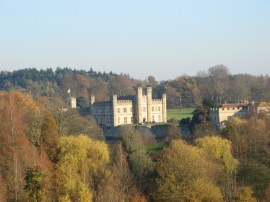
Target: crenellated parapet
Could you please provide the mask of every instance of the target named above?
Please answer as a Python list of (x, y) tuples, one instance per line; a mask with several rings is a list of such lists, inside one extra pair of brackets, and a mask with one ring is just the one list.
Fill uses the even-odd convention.
[(113, 95), (110, 101), (100, 102), (96, 102), (93, 96), (91, 96), (90, 101), (90, 108), (93, 113), (92, 113), (96, 118), (97, 122), (101, 125), (110, 126), (115, 126), (127, 124), (140, 123), (167, 122), (166, 109), (166, 95), (164, 94), (161, 99), (152, 99), (152, 87), (148, 86), (146, 89), (146, 94), (143, 93), (143, 88), (138, 85), (137, 91), (135, 96), (131, 95)]

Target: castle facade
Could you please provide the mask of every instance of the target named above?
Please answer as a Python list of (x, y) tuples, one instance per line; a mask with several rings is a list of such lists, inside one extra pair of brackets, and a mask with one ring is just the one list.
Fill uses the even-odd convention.
[(235, 117), (241, 118), (244, 117), (257, 113), (265, 113), (270, 114), (270, 103), (264, 102), (258, 103), (250, 102), (242, 102), (240, 103), (223, 104), (216, 108), (210, 108), (209, 112), (210, 116), (210, 119), (211, 123), (219, 127), (220, 126), (225, 125), (226, 121), (227, 121)]
[(114, 95), (110, 101), (100, 102), (95, 102), (95, 96), (91, 96), (90, 105), (90, 114), (94, 116), (98, 124), (100, 125), (109, 127), (130, 124), (156, 123), (163, 122), (167, 122), (166, 94), (163, 94), (161, 99), (152, 99), (152, 87), (148, 86), (146, 89), (146, 94), (143, 93), (143, 87), (137, 87), (137, 91), (135, 96), (120, 96)]

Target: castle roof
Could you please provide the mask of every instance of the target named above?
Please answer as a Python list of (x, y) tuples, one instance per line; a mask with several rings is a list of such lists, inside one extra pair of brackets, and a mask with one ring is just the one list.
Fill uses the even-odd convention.
[(246, 107), (250, 104), (248, 103), (225, 103), (227, 104), (223, 104), (219, 107), (222, 108), (229, 108), (242, 107)]

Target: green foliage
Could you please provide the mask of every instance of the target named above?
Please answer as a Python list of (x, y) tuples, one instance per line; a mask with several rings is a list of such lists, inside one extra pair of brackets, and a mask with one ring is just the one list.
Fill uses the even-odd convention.
[(25, 190), (28, 194), (31, 201), (37, 201), (35, 202), (43, 201), (45, 197), (45, 181), (46, 175), (42, 172), (41, 168), (37, 166), (38, 167), (29, 168), (26, 170), (25, 175), (25, 186), (24, 188)]
[[(133, 128), (135, 127), (129, 126), (123, 126), (125, 127), (120, 127), (121, 140), (128, 155), (128, 158), (132, 173), (133, 173), (134, 177), (139, 188), (143, 191), (148, 191), (148, 187), (151, 180), (150, 176), (151, 176), (154, 169), (154, 164), (152, 160), (148, 154), (146, 154), (145, 149), (144, 140), (147, 140), (146, 136), (150, 137), (149, 136), (150, 134), (145, 131), (138, 129)], [(144, 132), (146, 132), (146, 135), (143, 135)]]
[(140, 134), (133, 126), (120, 126), (118, 132), (119, 134), (123, 143), (124, 147), (126, 150), (128, 154), (130, 154), (136, 151), (139, 151), (144, 150), (144, 143), (142, 138)]
[(206, 98), (202, 101), (204, 102), (202, 103), (204, 107), (209, 108), (207, 109), (212, 108), (216, 108), (220, 105), (218, 103), (208, 98)]
[(244, 183), (244, 184), (253, 188), (255, 196), (260, 197), (262, 197), (267, 187), (270, 180), (270, 171), (269, 167), (257, 162), (248, 162), (250, 163), (243, 164), (240, 168), (238, 175), (239, 182), (240, 181)]
[(253, 190), (249, 187), (241, 187), (238, 191), (237, 195), (235, 199), (236, 201), (243, 202), (257, 202), (257, 201), (253, 196)]
[(165, 134), (165, 138), (164, 136), (165, 141), (170, 142), (175, 139), (180, 139), (181, 137), (181, 132), (180, 128), (178, 124), (178, 122), (174, 121), (169, 124)]
[(150, 154), (154, 152), (159, 151), (163, 148), (164, 145), (161, 143), (151, 143), (153, 144), (149, 144), (145, 146), (145, 152)]
[(210, 119), (209, 113), (207, 108), (201, 105), (197, 106), (193, 112), (192, 121), (192, 123), (193, 125), (198, 124), (206, 124)]

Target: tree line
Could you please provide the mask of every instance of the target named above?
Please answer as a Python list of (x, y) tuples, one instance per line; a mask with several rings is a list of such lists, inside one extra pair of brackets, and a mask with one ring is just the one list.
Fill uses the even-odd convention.
[(144, 80), (135, 79), (127, 74), (120, 74), (101, 72), (95, 72), (92, 68), (87, 71), (65, 68), (57, 68), (55, 71), (50, 68), (43, 70), (39, 70), (32, 68), (18, 70), (11, 72), (1, 71), (0, 76), (0, 90), (17, 90), (30, 93), (35, 97), (41, 96), (58, 97), (67, 102), (68, 95), (66, 90), (71, 89), (72, 95), (78, 98), (80, 107), (84, 107), (89, 105), (89, 99), (91, 95), (95, 95), (97, 99), (101, 101), (108, 100), (113, 94), (128, 95), (134, 95), (136, 92), (136, 86), (139, 84), (152, 86), (154, 97), (158, 97), (165, 93), (167, 94), (167, 102), (169, 108), (179, 107), (194, 106), (201, 103), (206, 98), (220, 103), (227, 102), (237, 102), (245, 100), (266, 101), (270, 101), (270, 79), (268, 75), (262, 75), (258, 76), (246, 74), (231, 74), (227, 66), (221, 65), (211, 67), (206, 71), (199, 71), (196, 76), (181, 75), (174, 79), (157, 82), (154, 76), (149, 76)]

